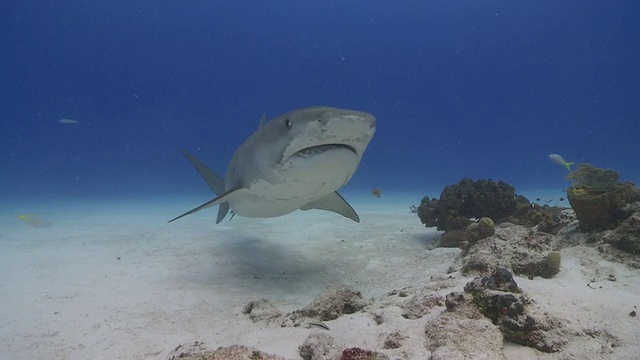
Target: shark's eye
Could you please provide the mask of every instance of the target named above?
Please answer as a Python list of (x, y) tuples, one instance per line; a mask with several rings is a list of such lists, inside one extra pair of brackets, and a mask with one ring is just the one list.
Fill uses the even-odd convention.
[(292, 123), (290, 119), (286, 119), (285, 122), (284, 122), (287, 129), (291, 129), (292, 127)]

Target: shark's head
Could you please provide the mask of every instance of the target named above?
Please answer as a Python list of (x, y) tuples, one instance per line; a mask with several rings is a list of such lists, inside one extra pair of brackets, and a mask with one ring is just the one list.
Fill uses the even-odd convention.
[(281, 134), (280, 138), (287, 143), (282, 155), (281, 163), (297, 158), (308, 158), (319, 155), (326, 151), (335, 150), (343, 150), (351, 152), (361, 158), (375, 131), (375, 118), (370, 114), (363, 112), (325, 107), (316, 107), (291, 111), (271, 121), (280, 129)]
[(375, 132), (376, 122), (372, 115), (364, 112), (326, 107), (315, 107), (295, 110), (284, 114), (270, 121), (257, 131), (255, 140), (271, 144), (254, 155), (257, 163), (263, 170), (263, 176), (268, 179), (270, 175), (265, 173), (271, 170), (271, 175), (275, 177), (274, 181), (283, 181), (287, 179), (294, 179), (298, 182), (326, 183), (331, 187), (339, 188), (351, 178)]

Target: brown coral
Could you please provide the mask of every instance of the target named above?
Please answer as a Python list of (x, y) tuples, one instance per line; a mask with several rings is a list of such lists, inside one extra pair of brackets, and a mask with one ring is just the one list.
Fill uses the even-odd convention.
[(468, 179), (463, 179), (457, 184), (445, 186), (438, 200), (425, 197), (418, 209), (418, 214), (423, 224), (430, 227), (435, 225), (438, 230), (448, 230), (463, 229), (471, 223), (470, 218), (490, 217), (498, 224), (517, 211), (518, 205), (516, 199), (514, 187), (501, 181), (486, 180), (482, 179), (475, 181)]
[(385, 360), (389, 358), (386, 355), (376, 352), (370, 350), (366, 350), (359, 348), (356, 347), (352, 348), (348, 348), (344, 350), (339, 360)]

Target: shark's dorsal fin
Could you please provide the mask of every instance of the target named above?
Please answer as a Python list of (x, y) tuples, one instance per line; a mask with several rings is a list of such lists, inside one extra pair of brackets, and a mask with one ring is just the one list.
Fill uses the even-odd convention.
[[(207, 166), (194, 156), (183, 150), (183, 154), (188, 158), (191, 163), (207, 183), (217, 196), (225, 192), (224, 179), (214, 171), (207, 167)], [(224, 218), (229, 210), (229, 204), (226, 202), (221, 202), (219, 207), (217, 219), (216, 224), (221, 222)], [(170, 220), (172, 221), (176, 219)]]
[(225, 191), (224, 179), (214, 171), (207, 167), (207, 166), (194, 156), (183, 150), (183, 153), (202, 177), (207, 183), (217, 196)]
[(258, 129), (259, 128), (261, 128), (263, 126), (267, 123), (267, 120), (266, 111), (264, 111), (260, 121)]
[[(224, 203), (237, 192), (243, 189), (232, 189), (225, 192), (213, 199), (199, 206), (180, 215), (168, 221), (168, 222), (172, 222), (185, 216), (192, 214), (209, 207), (219, 204)], [(227, 209), (228, 211), (228, 204)], [(217, 217), (220, 218), (220, 216)]]
[(359, 217), (355, 211), (338, 192), (333, 192), (309, 203), (302, 207), (301, 210), (306, 210), (317, 209), (329, 211), (337, 213), (346, 217), (356, 222), (360, 222)]

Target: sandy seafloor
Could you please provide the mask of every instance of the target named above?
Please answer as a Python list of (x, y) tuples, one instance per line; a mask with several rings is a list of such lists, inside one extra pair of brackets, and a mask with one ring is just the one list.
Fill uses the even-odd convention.
[[(329, 285), (351, 285), (369, 299), (406, 286), (422, 287), (432, 276), (445, 275), (459, 249), (426, 249), (440, 234), (424, 227), (408, 207), (418, 203), (423, 194), (384, 194), (380, 200), (368, 195), (344, 194), (362, 218), (358, 224), (335, 214), (319, 211), (298, 212), (275, 219), (235, 218), (215, 226), (216, 207), (169, 224), (165, 221), (209, 199), (204, 198), (87, 200), (62, 203), (14, 203), (0, 209), (0, 359), (164, 359), (177, 345), (203, 341), (210, 349), (238, 343), (290, 358), (299, 358), (298, 347), (314, 329), (276, 326), (252, 322), (240, 311), (249, 301), (266, 298), (284, 312), (302, 308)], [(640, 318), (627, 315), (640, 301), (640, 271), (601, 259), (595, 250), (584, 247), (562, 249), (563, 263), (560, 273), (551, 279), (515, 279), (538, 304), (575, 323), (605, 330), (619, 340), (609, 357), (593, 351), (606, 343), (582, 348), (570, 348), (561, 355), (547, 355), (519, 345), (507, 345), (506, 354), (509, 359), (583, 358), (640, 359)], [(348, 347), (357, 346), (374, 350), (381, 349), (379, 330), (367, 314), (357, 313), (328, 322), (332, 335)], [(416, 336), (406, 341), (406, 350), (417, 359), (428, 357), (417, 321), (404, 319), (388, 324), (402, 330), (416, 328)], [(16, 219), (17, 215), (36, 212), (54, 224), (49, 228), (35, 229)], [(472, 278), (454, 274), (458, 285), (445, 291), (459, 291)], [(616, 274), (617, 282), (605, 281), (610, 272)], [(587, 282), (601, 288), (589, 289)]]

